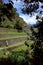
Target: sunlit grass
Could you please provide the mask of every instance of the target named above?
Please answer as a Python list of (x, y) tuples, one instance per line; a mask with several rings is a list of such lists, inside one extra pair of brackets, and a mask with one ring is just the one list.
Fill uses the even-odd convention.
[(28, 40), (27, 42), (29, 45), (30, 47), (34, 42), (35, 41)]
[(0, 40), (12, 39), (17, 38), (24, 38), (28, 36), (26, 35), (22, 35), (24, 36), (14, 36), (10, 37), (0, 38)]
[(18, 48), (13, 49), (13, 51), (17, 51), (15, 52), (20, 51), (25, 51), (28, 47), (24, 45)]
[[(5, 52), (9, 51), (10, 48), (12, 52), (13, 51), (20, 51), (28, 49), (27, 48), (27, 46), (23, 45), (25, 41), (21, 42), (17, 43), (19, 44), (14, 44), (7, 47), (1, 47), (0, 50), (0, 57), (3, 57), (4, 53)], [(21, 46), (20, 47), (20, 45), (21, 45)], [(15, 47), (16, 47), (16, 48), (15, 49)]]
[[(16, 51), (17, 52), (22, 51), (26, 51), (27, 48), (28, 50), (32, 43), (33, 45), (33, 42), (32, 41), (28, 41), (29, 45), (29, 46), (28, 48), (25, 44), (24, 45), (25, 41), (22, 42), (20, 42), (16, 44), (11, 45), (7, 47), (2, 47), (2, 49), (0, 49), (0, 57), (2, 57), (6, 49), (6, 53), (8, 51), (12, 51), (15, 52)], [(31, 49), (29, 52), (30, 58), (31, 56)], [(20, 47), (20, 45), (21, 45), (21, 46)], [(9, 50), (9, 49), (10, 49), (11, 50)]]
[(11, 45), (7, 47), (3, 46), (5, 47), (1, 47), (1, 50), (5, 49), (14, 48), (23, 44), (24, 44), (25, 41), (21, 42), (20, 42), (16, 44)]
[(0, 34), (27, 34), (24, 32), (0, 32)]

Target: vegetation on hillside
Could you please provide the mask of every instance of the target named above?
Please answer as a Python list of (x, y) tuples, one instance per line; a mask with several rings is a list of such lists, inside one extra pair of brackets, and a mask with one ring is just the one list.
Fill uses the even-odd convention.
[(23, 30), (24, 26), (25, 23), (23, 19), (19, 17), (19, 15), (17, 13), (15, 8), (13, 8), (13, 2), (12, 1), (8, 1), (10, 2), (6, 4), (1, 1), (3, 0), (0, 0), (0, 27), (10, 28), (14, 28), (19, 30)]

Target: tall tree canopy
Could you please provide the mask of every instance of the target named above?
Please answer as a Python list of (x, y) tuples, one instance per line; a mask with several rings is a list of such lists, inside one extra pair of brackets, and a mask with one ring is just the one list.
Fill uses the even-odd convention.
[[(33, 45), (31, 46), (33, 50), (32, 55), (33, 58), (32, 65), (43, 65), (43, 16), (40, 14), (36, 16), (37, 22), (36, 26), (35, 24), (34, 27), (30, 27), (32, 34), (30, 37), (32, 41), (33, 39), (34, 43), (35, 44), (31, 44)], [(27, 8), (23, 9), (23, 13), (24, 12), (28, 14), (30, 13), (31, 15), (31, 11), (32, 12), (38, 9), (39, 8), (39, 4), (38, 1), (43, 2), (42, 0), (25, 0), (23, 1), (26, 3), (26, 7)], [(33, 4), (31, 3), (34, 1), (35, 1)]]
[(3, 0), (0, 0), (0, 23), (2, 19), (5, 14), (11, 21), (11, 19), (13, 15), (12, 8), (13, 10), (13, 2), (10, 0), (9, 1), (9, 3), (5, 4), (1, 1)]
[(25, 13), (30, 14), (28, 13), (32, 14), (31, 13), (36, 11), (39, 7), (39, 1), (42, 2), (43, 2), (43, 0), (24, 0), (25, 6), (24, 4), (25, 8), (24, 6), (22, 10), (24, 14)]

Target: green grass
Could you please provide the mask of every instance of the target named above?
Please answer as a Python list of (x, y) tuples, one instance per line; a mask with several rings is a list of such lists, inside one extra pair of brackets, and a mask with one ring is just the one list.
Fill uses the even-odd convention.
[[(1, 30), (1, 28), (0, 28), (0, 35), (2, 35), (2, 37), (0, 37), (0, 40), (13, 39), (13, 38), (22, 38), (22, 37), (24, 38), (27, 37), (27, 34), (25, 32), (18, 32), (18, 31), (14, 31), (15, 29), (7, 29), (7, 28), (2, 28), (2, 30)], [(7, 36), (8, 34), (9, 36)], [(4, 36), (5, 35), (5, 37)], [(12, 31), (13, 30), (13, 31)], [(2, 32), (1, 31), (2, 31)]]
[[(28, 47), (24, 45), (21, 44), (24, 44), (25, 41), (22, 42), (18, 43), (19, 44), (14, 44), (7, 47), (2, 47), (2, 49), (0, 51), (0, 57), (3, 57), (4, 52), (5, 52), (9, 51), (9, 49), (12, 49), (10, 50), (15, 52), (16, 51), (17, 52), (21, 51), (25, 51)], [(30, 46), (32, 46), (30, 45), (34, 42), (29, 40), (28, 42)], [(31, 58), (31, 49), (29, 52)], [(19, 47), (17, 47), (18, 45)], [(22, 46), (20, 46), (20, 45), (21, 45)], [(15, 49), (15, 47), (16, 47), (16, 48)], [(7, 51), (5, 51), (5, 50), (6, 50)]]
[(16, 47), (21, 45), (24, 44), (25, 41), (21, 42), (20, 42), (16, 44), (11, 45), (7, 47), (1, 47), (1, 51), (2, 50), (5, 49), (3, 50), (7, 49)]
[(0, 58), (3, 57), (3, 53), (5, 52), (1, 51), (0, 52)]
[(0, 34), (27, 34), (24, 32), (13, 32), (7, 31), (9, 32), (0, 32)]
[[(16, 50), (17, 49), (18, 50), (18, 47), (17, 46), (20, 46), (19, 48), (21, 48), (21, 46), (19, 45), (23, 45), (22, 48), (28, 47), (22, 44), (26, 43), (24, 42), (26, 41), (21, 41), (23, 42), (20, 42), (16, 44), (11, 45), (7, 47), (3, 46), (5, 47), (2, 47), (2, 51), (4, 49), (14, 48)], [(29, 43), (29, 48), (33, 43), (33, 41), (28, 41)], [(17, 47), (16, 49), (13, 47)], [(20, 50), (21, 49), (19, 49), (19, 50)]]
[(18, 48), (13, 49), (13, 51), (17, 51), (15, 52), (20, 51), (25, 51), (28, 47), (24, 45), (25, 46), (22, 46)]
[[(23, 42), (21, 43), (20, 43), (8, 46), (9, 47), (2, 47), (0, 50), (0, 58), (3, 57), (4, 52), (8, 52), (7, 51), (7, 50), (10, 51), (7, 49), (12, 48), (16, 46), (18, 46), (25, 43)], [(5, 50), (6, 50), (6, 51), (5, 51)]]
[(0, 40), (5, 40), (9, 39), (20, 38), (24, 38), (28, 36), (26, 35), (22, 35), (24, 36), (15, 36), (3, 38), (0, 38)]
[[(0, 40), (12, 39), (17, 38), (24, 38), (28, 37), (26, 33), (24, 32), (18, 32), (16, 29), (14, 32), (14, 28), (11, 32), (11, 29), (4, 28), (6, 29), (2, 28), (2, 30), (6, 30), (2, 32), (0, 32), (0, 36), (2, 34), (3, 35), (8, 34), (12, 34), (13, 35), (14, 33), (14, 36), (5, 37), (1, 37)], [(5, 47), (0, 47), (0, 57), (3, 57), (4, 52), (5, 52), (9, 51), (9, 49), (13, 50), (14, 51), (23, 51), (21, 50), (25, 51), (27, 48), (28, 47), (24, 45), (24, 43), (25, 41), (21, 42), (20, 42), (16, 44), (11, 45), (7, 47), (3, 46)], [(1, 27), (0, 29), (1, 30)], [(7, 30), (8, 30), (8, 31), (7, 32)], [(21, 45), (21, 46), (20, 47), (20, 45)], [(16, 48), (15, 49), (15, 47), (16, 47)], [(5, 50), (6, 50), (7, 51), (5, 51)]]
[[(11, 50), (14, 52), (16, 51), (17, 52), (21, 51), (25, 51), (28, 47), (24, 45), (25, 46), (22, 46)], [(5, 53), (9, 50), (5, 49), (4, 50), (0, 50), (0, 58), (4, 56), (4, 52)]]
[(4, 49), (6, 50), (0, 50), (0, 58), (3, 57), (4, 53), (8, 50)]
[(27, 42), (29, 45), (30, 47), (34, 42), (35, 41), (28, 40)]
[(18, 31), (17, 29), (13, 29), (5, 28), (0, 28), (0, 34), (27, 34), (23, 31), (19, 32)]
[[(0, 58), (3, 57), (4, 53), (8, 51), (9, 51), (10, 48), (11, 50), (12, 51), (17, 51), (15, 52), (19, 51), (17, 52), (21, 51), (25, 51), (27, 48), (28, 47), (24, 45), (22, 47), (22, 44), (24, 44), (25, 41), (21, 42), (17, 44), (11, 45), (7, 47), (2, 47), (0, 50)], [(21, 46), (19, 46), (20, 44)], [(20, 47), (17, 47), (18, 46)], [(17, 48), (14, 48), (15, 47)]]

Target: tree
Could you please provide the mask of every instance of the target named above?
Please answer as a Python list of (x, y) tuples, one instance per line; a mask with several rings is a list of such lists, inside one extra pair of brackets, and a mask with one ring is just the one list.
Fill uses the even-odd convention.
[(10, 0), (8, 1), (10, 2), (6, 4), (1, 1), (3, 0), (0, 0), (0, 22), (4, 21), (5, 20), (4, 16), (5, 16), (10, 20), (12, 20), (13, 16), (13, 11), (12, 13), (13, 9), (13, 2)]
[(15, 28), (19, 31), (23, 31), (24, 26), (23, 19), (22, 18), (18, 18), (16, 23), (15, 24)]
[[(39, 1), (42, 2), (43, 2), (42, 0), (24, 0), (25, 5), (24, 3), (23, 8), (23, 10), (22, 8), (23, 13), (31, 14), (32, 16), (32, 12), (36, 12), (36, 11), (39, 7)], [(33, 4), (32, 5), (32, 3), (33, 3)], [(24, 6), (25, 6), (25, 7), (24, 8)]]
[[(34, 41), (33, 45), (31, 46), (33, 50), (33, 52), (32, 52), (32, 57), (34, 57), (32, 58), (32, 65), (43, 65), (43, 16), (42, 15), (37, 15), (36, 18), (37, 19), (37, 24), (32, 27), (30, 27), (32, 33), (32, 35), (30, 36), (30, 39)], [(26, 0), (24, 0), (27, 5), (26, 5), (26, 8), (25, 9), (23, 9), (23, 12), (24, 12), (28, 14), (30, 13), (31, 14), (33, 11), (37, 10), (39, 8), (39, 5), (38, 2), (36, 2), (32, 5), (32, 3), (30, 2), (27, 3), (27, 1), (30, 1), (28, 0), (26, 1)], [(42, 0), (39, 0), (42, 1)], [(37, 4), (37, 5), (36, 4)], [(36, 6), (35, 5), (36, 5)]]
[[(30, 14), (28, 13), (32, 14), (32, 12), (36, 11), (39, 7), (39, 2), (37, 0), (33, 1), (35, 0), (24, 0), (25, 6), (24, 4), (25, 8), (24, 6), (22, 10), (24, 14), (24, 12), (28, 14)], [(33, 4), (31, 3), (34, 2)]]
[[(31, 31), (32, 31), (32, 37), (31, 38), (32, 38), (32, 40), (34, 40), (33, 53), (32, 56), (33, 56), (33, 65), (43, 65), (43, 17), (42, 16), (39, 16), (37, 15), (36, 19), (37, 18), (37, 24), (34, 26), (37, 29), (35, 32), (34, 28), (31, 27)], [(37, 30), (39, 30), (37, 31)]]
[(43, 0), (24, 0), (25, 3), (33, 2), (34, 1), (39, 2), (37, 1), (43, 2)]

